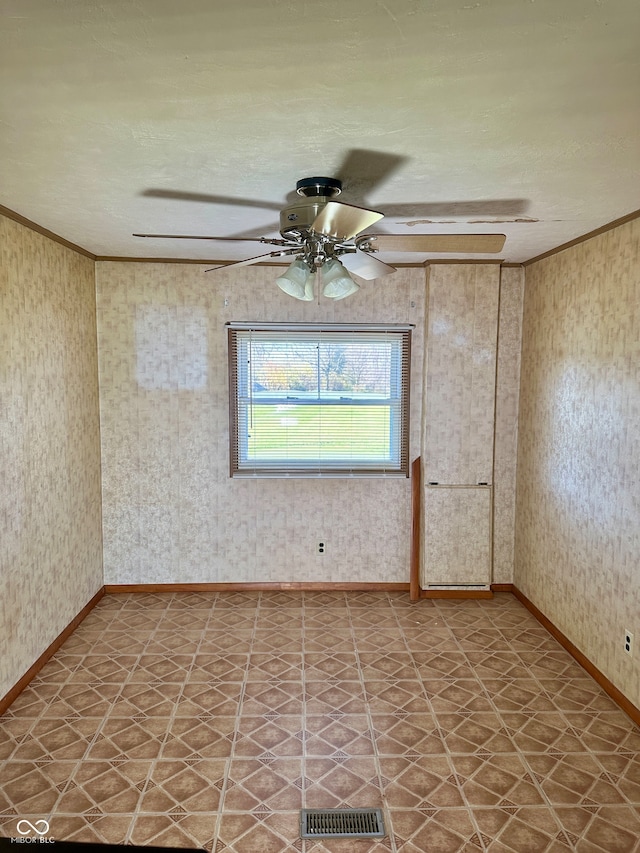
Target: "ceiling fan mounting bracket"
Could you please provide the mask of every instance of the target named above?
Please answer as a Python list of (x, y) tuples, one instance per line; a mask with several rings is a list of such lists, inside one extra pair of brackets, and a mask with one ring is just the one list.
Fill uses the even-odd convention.
[(300, 195), (309, 198), (321, 196), (329, 198), (339, 195), (342, 190), (342, 182), (338, 179), (327, 177), (311, 177), (298, 180), (296, 184), (296, 192)]

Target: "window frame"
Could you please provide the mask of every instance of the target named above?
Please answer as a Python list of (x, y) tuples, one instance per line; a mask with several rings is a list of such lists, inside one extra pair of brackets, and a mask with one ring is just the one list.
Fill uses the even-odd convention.
[[(228, 336), (229, 398), (229, 469), (231, 478), (356, 478), (360, 477), (405, 478), (410, 477), (409, 432), (411, 343), (412, 324), (287, 323), (250, 322), (228, 322)], [(241, 427), (240, 407), (248, 403), (240, 397), (242, 382), (238, 367), (241, 347), (245, 346), (243, 333), (273, 333), (274, 337), (290, 336), (292, 341), (298, 336), (308, 340), (310, 334), (343, 334), (346, 343), (357, 341), (359, 335), (390, 335), (399, 345), (400, 364), (397, 372), (398, 380), (397, 396), (388, 398), (398, 407), (398, 413), (391, 423), (389, 443), (390, 452), (394, 446), (391, 437), (395, 423), (399, 432), (397, 462), (365, 465), (357, 463), (350, 465), (344, 460), (300, 464), (290, 463), (274, 464), (270, 462), (251, 464), (242, 458), (241, 445), (247, 440)], [(308, 401), (297, 400), (296, 405), (322, 403), (321, 390), (318, 397)], [(325, 405), (342, 405), (342, 399), (333, 397), (326, 400)], [(275, 392), (272, 402), (277, 405), (288, 398)], [(367, 405), (367, 403), (344, 398), (344, 405)], [(369, 405), (391, 405), (387, 400), (370, 400)]]

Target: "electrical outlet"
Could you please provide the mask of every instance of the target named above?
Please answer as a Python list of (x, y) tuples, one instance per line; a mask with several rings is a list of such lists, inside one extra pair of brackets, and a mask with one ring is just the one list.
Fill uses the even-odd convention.
[(320, 540), (322, 541), (318, 541), (317, 545), (316, 552), (319, 555), (324, 555), (326, 552), (326, 544), (324, 540)]
[(624, 637), (624, 649), (625, 653), (631, 657), (633, 656), (634, 634), (625, 628)]

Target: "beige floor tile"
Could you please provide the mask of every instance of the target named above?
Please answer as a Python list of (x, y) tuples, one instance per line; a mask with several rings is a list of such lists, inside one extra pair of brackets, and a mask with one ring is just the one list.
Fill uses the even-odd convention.
[(550, 803), (558, 805), (580, 805), (593, 806), (599, 804), (625, 804), (626, 798), (624, 794), (603, 770), (601, 763), (592, 755), (585, 752), (573, 754), (542, 754), (526, 756), (526, 760), (540, 787)]
[(329, 632), (325, 629), (311, 629), (305, 626), (303, 638), (305, 656), (307, 653), (334, 654), (339, 654), (344, 653), (355, 656), (355, 651), (356, 647), (353, 633), (348, 629), (336, 629)]
[(453, 713), (435, 711), (442, 735), (448, 750), (452, 753), (466, 754), (479, 753), (512, 753), (516, 751), (515, 744), (504, 727), (501, 717), (497, 713), (481, 712)]
[(102, 759), (107, 761), (133, 759), (153, 759), (158, 757), (169, 728), (170, 719), (166, 717), (151, 717), (139, 719), (134, 719), (130, 717), (117, 717), (113, 714), (108, 716), (100, 728), (99, 733), (90, 746), (87, 753), (87, 758), (93, 760)]
[(617, 710), (613, 702), (601, 689), (598, 684), (585, 673), (583, 677), (577, 678), (550, 678), (538, 677), (538, 681), (547, 695), (559, 710), (573, 711), (578, 712), (586, 710), (611, 711)]
[(412, 656), (420, 678), (431, 678), (448, 677), (456, 679), (464, 679), (475, 678), (474, 672), (465, 654), (461, 651), (447, 651), (439, 652), (435, 650), (431, 652), (413, 652)]
[(467, 809), (459, 808), (436, 808), (402, 809), (397, 808), (391, 811), (391, 822), (396, 848), (399, 853), (449, 853), (479, 853), (483, 848), (479, 835)]
[(226, 716), (237, 714), (242, 694), (242, 682), (187, 682), (174, 704), (176, 717), (191, 717), (203, 714)]
[(305, 609), (304, 619), (305, 631), (323, 631), (332, 630), (345, 631), (350, 629), (351, 625), (351, 618), (347, 609), (324, 609), (320, 608), (310, 609)]
[(378, 754), (391, 756), (406, 755), (414, 757), (418, 755), (441, 755), (445, 753), (445, 746), (439, 731), (436, 719), (432, 714), (418, 714), (397, 715), (391, 714), (386, 715), (372, 714), (371, 718), (373, 727), (375, 747)]
[(408, 714), (419, 714), (431, 712), (431, 706), (427, 698), (421, 680), (377, 681), (372, 679), (364, 682), (368, 705), (372, 714), (391, 714), (398, 711)]
[(402, 631), (402, 639), (406, 649), (413, 653), (423, 653), (434, 654), (460, 651), (460, 646), (449, 629), (440, 627), (441, 622), (434, 628), (428, 625), (427, 628), (405, 627), (400, 619), (400, 624)]
[(383, 802), (376, 762), (371, 756), (358, 756), (356, 757), (310, 757), (305, 760), (305, 808), (348, 808), (381, 807)]
[(214, 842), (217, 822), (217, 815), (210, 813), (188, 813), (176, 812), (164, 814), (146, 814), (140, 813), (135, 816), (129, 839), (130, 844), (145, 846), (201, 848), (212, 850)]
[(17, 749), (24, 741), (35, 724), (37, 720), (27, 717), (3, 715), (0, 719), (0, 761), (5, 761), (12, 757)]
[(204, 681), (241, 681), (245, 680), (249, 658), (249, 654), (235, 653), (214, 653), (208, 652), (196, 654), (192, 659), (192, 665), (187, 675), (187, 680), (193, 682)]
[(293, 714), (302, 715), (304, 697), (302, 684), (298, 682), (280, 682), (276, 684), (272, 682), (256, 681), (246, 683), (242, 705), (242, 716), (263, 716), (270, 713), (287, 716)]
[(299, 837), (299, 813), (295, 811), (265, 811), (246, 813), (224, 813), (220, 821), (216, 853), (254, 853), (302, 853), (303, 844)]
[(482, 683), (484, 689), (498, 711), (503, 712), (525, 710), (535, 712), (553, 711), (556, 707), (553, 701), (541, 691), (539, 682), (532, 678), (506, 679), (491, 679), (485, 678)]
[(271, 758), (235, 758), (230, 761), (223, 805), (224, 812), (251, 812), (265, 808), (272, 811), (291, 811), (301, 808), (304, 771), (301, 757)]
[(347, 592), (339, 590), (324, 590), (314, 591), (308, 590), (303, 592), (303, 601), (305, 609), (312, 608), (347, 607), (347, 599), (351, 596), (351, 592)]
[(282, 630), (274, 631), (270, 629), (258, 628), (253, 636), (253, 642), (250, 648), (254, 653), (273, 654), (289, 653), (298, 654), (302, 652), (303, 646), (303, 636), (301, 630)]
[(326, 715), (316, 715), (308, 713), (305, 722), (306, 734), (304, 742), (304, 752), (307, 757), (341, 756), (370, 756), (374, 754), (374, 746), (369, 718), (366, 714), (352, 714), (333, 717)]
[(195, 760), (203, 758), (222, 758), (231, 756), (235, 736), (236, 716), (202, 715), (195, 716), (176, 717), (167, 723), (167, 733), (162, 745), (160, 755), (164, 759), (172, 759)]
[[(217, 631), (239, 631), (244, 633), (253, 628), (255, 624), (258, 612), (257, 608), (238, 608), (216, 607), (209, 615), (205, 626), (207, 634)], [(185, 611), (183, 615), (188, 615), (188, 611)]]
[(61, 795), (78, 766), (74, 761), (44, 761), (9, 761), (2, 766), (2, 783), (0, 787), (0, 814), (21, 816), (34, 815), (45, 819), (56, 807)]
[(328, 678), (333, 678), (346, 681), (359, 680), (360, 674), (357, 656), (352, 652), (319, 652), (305, 651), (303, 665), (305, 678), (309, 680), (320, 680)]
[(564, 714), (573, 730), (586, 750), (592, 750), (598, 752), (623, 752), (640, 753), (640, 729), (620, 710), (601, 712), (596, 710), (580, 712), (566, 711)]
[(30, 729), (28, 733), (16, 747), (12, 756), (12, 760), (23, 760), (40, 762), (77, 761), (81, 759), (87, 754), (92, 743), (103, 723), (100, 717), (80, 717), (76, 719), (42, 716)]
[(307, 715), (326, 715), (336, 712), (351, 715), (365, 715), (367, 709), (363, 688), (360, 681), (337, 681), (332, 684), (330, 680), (318, 681), (306, 680), (305, 685), (305, 706)]
[(133, 681), (124, 686), (113, 702), (111, 712), (116, 717), (134, 717), (139, 714), (158, 717), (168, 717), (172, 714), (181, 695), (182, 685), (177, 683), (154, 681), (149, 683)]
[(355, 627), (353, 630), (353, 635), (358, 652), (363, 653), (372, 653), (405, 652), (407, 648), (405, 640), (401, 629), (393, 630), (388, 628), (381, 630), (375, 630), (365, 627)]
[(418, 809), (459, 808), (465, 804), (448, 756), (384, 756), (379, 759), (384, 800), (391, 809)]
[(260, 608), (266, 608), (273, 607), (278, 609), (287, 608), (304, 608), (304, 592), (301, 590), (270, 590), (261, 592), (260, 603)]
[(233, 749), (233, 757), (291, 757), (302, 756), (303, 752), (304, 731), (301, 727), (303, 723), (300, 715), (275, 715), (273, 719), (259, 716), (241, 716), (238, 725), (238, 731)]
[(227, 769), (227, 759), (218, 758), (214, 759), (187, 760), (175, 759), (159, 760), (152, 765), (145, 789), (137, 806), (141, 813), (210, 813), (218, 809), (225, 781)]
[(138, 657), (134, 665), (129, 669), (128, 682), (143, 682), (148, 683), (161, 682), (181, 684), (187, 679), (193, 664), (193, 657), (189, 655), (166, 655), (154, 653), (145, 653)]
[(129, 814), (82, 814), (72, 815), (56, 812), (50, 819), (50, 835), (59, 840), (100, 844), (124, 844), (133, 824), (133, 815)]
[[(15, 836), (18, 819), (51, 820), (54, 837), (105, 843), (203, 847), (212, 853), (480, 853), (640, 853), (640, 731), (512, 595), (497, 595), (492, 601), (410, 601), (405, 593), (281, 591), (106, 595), (0, 720), (0, 836)], [(299, 836), (299, 808), (383, 807), (389, 835), (381, 840), (303, 840)]]
[(233, 591), (227, 591), (220, 593), (217, 597), (215, 606), (217, 610), (228, 608), (237, 610), (238, 609), (254, 608), (259, 606), (262, 593), (255, 591), (246, 591), (237, 590)]
[(303, 662), (302, 653), (292, 653), (284, 652), (279, 654), (259, 652), (254, 652), (250, 655), (246, 675), (247, 681), (256, 681), (267, 682), (272, 680), (302, 682)]
[(638, 853), (640, 849), (640, 815), (637, 807), (609, 805), (611, 806), (581, 807), (556, 807), (554, 814), (570, 844), (570, 849), (579, 853)]
[(418, 677), (412, 656), (407, 652), (395, 652), (381, 653), (361, 652), (358, 657), (363, 677), (366, 681), (374, 681), (386, 678), (396, 680), (414, 680)]
[(480, 836), (487, 849), (501, 853), (566, 853), (574, 849), (569, 839), (560, 826), (552, 810), (545, 806), (524, 806), (517, 808), (511, 807), (473, 808), (472, 815), (480, 831)]
[(65, 717), (77, 715), (85, 717), (93, 717), (104, 718), (110, 711), (123, 689), (122, 684), (114, 683), (86, 682), (69, 682), (61, 686), (57, 694), (43, 711), (46, 716)]
[(441, 677), (436, 679), (424, 677), (422, 681), (424, 689), (434, 711), (440, 713), (485, 712), (490, 712), (494, 710), (490, 700), (480, 681), (476, 679), (457, 679)]
[(56, 805), (56, 813), (83, 814), (90, 812), (97, 814), (127, 814), (135, 812), (138, 806), (141, 793), (145, 785), (152, 763), (148, 760), (115, 759), (111, 761), (88, 759), (79, 764)]
[(451, 762), (466, 802), (471, 806), (502, 806), (507, 807), (544, 804), (545, 800), (533, 774), (529, 772), (522, 758), (515, 754), (479, 755), (451, 755)]
[(515, 712), (504, 712), (501, 716), (505, 730), (520, 751), (531, 753), (567, 753), (584, 752), (584, 747), (564, 716), (559, 711), (547, 712), (524, 711)]

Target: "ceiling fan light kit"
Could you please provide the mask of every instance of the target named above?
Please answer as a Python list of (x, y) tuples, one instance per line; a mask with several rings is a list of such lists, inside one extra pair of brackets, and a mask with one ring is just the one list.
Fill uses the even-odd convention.
[(355, 293), (359, 290), (359, 286), (353, 280), (343, 265), (337, 259), (330, 259), (322, 265), (323, 296), (337, 300), (342, 299)]
[(314, 297), (313, 287), (312, 272), (304, 261), (299, 259), (294, 261), (276, 280), (277, 286), (286, 294), (302, 301), (313, 301)]
[[(314, 277), (317, 269), (311, 266), (305, 261), (297, 258), (276, 280), (277, 286), (286, 294), (302, 301), (314, 301)], [(336, 258), (329, 258), (320, 266), (323, 288), (322, 292), (325, 297), (337, 300), (342, 299), (358, 291), (359, 287), (351, 277), (343, 265)]]
[[(358, 291), (359, 287), (348, 272), (368, 281), (396, 272), (395, 268), (373, 256), (384, 251), (423, 253), (470, 254), (501, 252), (506, 237), (500, 234), (379, 234), (361, 233), (384, 218), (382, 212), (334, 200), (342, 191), (342, 180), (335, 178), (318, 176), (297, 180), (296, 191), (301, 200), (280, 210), (280, 238), (225, 238), (238, 241), (243, 240), (279, 247), (269, 253), (224, 265), (213, 270), (253, 264), (279, 257), (295, 256), (295, 260), (276, 280), (276, 284), (284, 293), (303, 301), (314, 301), (313, 275), (321, 270), (324, 296), (335, 300), (344, 298)], [(200, 239), (225, 241), (224, 237), (173, 235), (178, 239)], [(166, 237), (171, 235), (135, 234), (140, 237)]]

